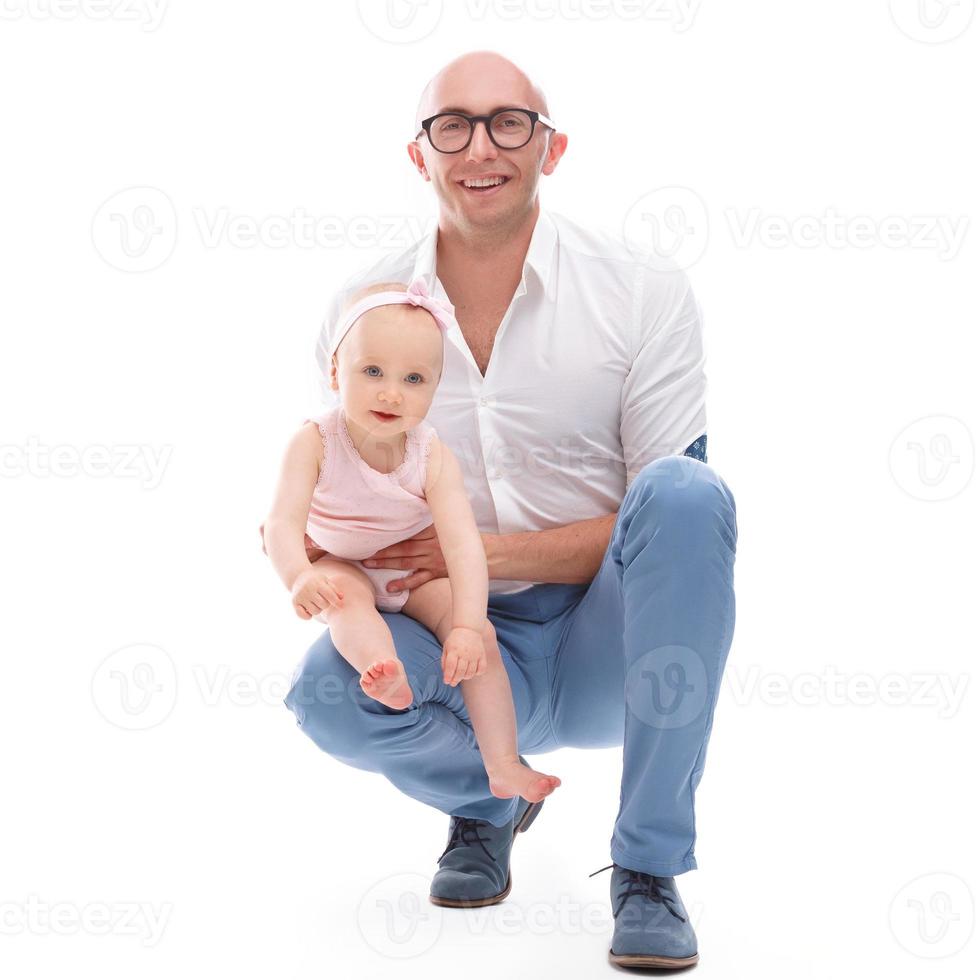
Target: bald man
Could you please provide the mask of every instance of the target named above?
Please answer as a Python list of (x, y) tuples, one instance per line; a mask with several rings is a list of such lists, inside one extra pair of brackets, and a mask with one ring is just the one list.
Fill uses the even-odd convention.
[[(457, 323), (447, 334), (444, 369), (427, 418), (459, 460), (486, 551), (490, 582), (488, 612), (511, 683), (521, 752), (549, 752), (561, 747), (624, 747), (620, 805), (610, 844), (614, 929), (608, 957), (621, 966), (678, 968), (698, 962), (697, 941), (674, 877), (696, 867), (694, 803), (736, 615), (733, 579), (737, 530), (734, 496), (707, 461), (704, 358), (700, 311), (685, 273), (649, 251), (540, 208), (538, 181), (554, 173), (569, 143), (553, 121), (543, 92), (517, 66), (494, 52), (476, 51), (455, 59), (431, 79), (421, 95), (408, 155), (420, 178), (433, 184), (439, 220), (431, 235), (354, 276), (334, 296), (317, 349), (321, 374), (329, 379), (331, 333), (348, 296), (369, 283), (426, 277), (431, 293), (454, 303)], [(298, 666), (286, 702), (303, 731), (323, 750), (346, 764), (381, 773), (399, 790), (451, 816), (448, 838), (429, 892), (432, 903), (461, 909), (501, 902), (511, 889), (510, 856), (515, 835), (528, 829), (544, 803), (492, 796), (460, 688), (442, 683), (439, 642), (426, 628), (402, 613), (382, 613), (411, 682), (413, 703), (396, 711), (362, 695), (355, 673), (324, 632)], [(418, 588), (448, 571), (432, 526), (405, 541), (379, 551), (366, 564), (407, 571), (389, 590)], [(379, 398), (395, 406), (405, 379), (379, 381)]]

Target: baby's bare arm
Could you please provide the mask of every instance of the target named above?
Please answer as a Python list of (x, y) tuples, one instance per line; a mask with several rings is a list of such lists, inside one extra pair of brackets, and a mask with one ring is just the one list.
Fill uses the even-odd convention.
[(452, 589), (452, 628), (464, 627), (481, 632), (486, 621), (489, 583), (485, 549), (466, 492), (458, 462), (449, 448), (435, 436), (431, 445), (426, 478), (425, 495), (431, 511)]
[(305, 532), (314, 489), (317, 481), (323, 452), (322, 441), (318, 428), (314, 423), (306, 423), (291, 439), (284, 456), (272, 508), (264, 524), (263, 536), (266, 551), (277, 573), (288, 589), (292, 588), (297, 576), (312, 567), (304, 545)]

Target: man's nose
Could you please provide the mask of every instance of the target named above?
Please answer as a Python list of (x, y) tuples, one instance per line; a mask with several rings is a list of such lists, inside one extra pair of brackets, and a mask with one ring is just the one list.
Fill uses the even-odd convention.
[(494, 159), (498, 156), (497, 148), (490, 139), (487, 127), (487, 122), (482, 121), (474, 124), (474, 129), (471, 141), (466, 153), (466, 160), (471, 161), (478, 161), (488, 159)]

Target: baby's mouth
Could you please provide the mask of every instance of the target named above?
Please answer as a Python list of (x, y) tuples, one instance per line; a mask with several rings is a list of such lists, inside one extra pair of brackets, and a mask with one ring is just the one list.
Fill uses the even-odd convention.
[(384, 421), (388, 421), (393, 419), (398, 418), (398, 416), (390, 413), (386, 413), (372, 410), (372, 414)]

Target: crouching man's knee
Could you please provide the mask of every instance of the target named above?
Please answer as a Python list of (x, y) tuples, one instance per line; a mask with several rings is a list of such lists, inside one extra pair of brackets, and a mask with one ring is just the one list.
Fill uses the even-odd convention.
[(364, 709), (377, 704), (364, 693), (360, 686), (358, 673), (339, 653), (332, 642), (329, 632), (325, 632), (309, 650), (295, 672), (284, 703), (295, 716), (297, 724), (317, 746), (336, 758), (354, 764), (365, 743), (370, 719)]

